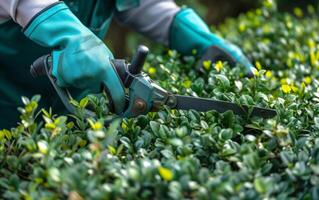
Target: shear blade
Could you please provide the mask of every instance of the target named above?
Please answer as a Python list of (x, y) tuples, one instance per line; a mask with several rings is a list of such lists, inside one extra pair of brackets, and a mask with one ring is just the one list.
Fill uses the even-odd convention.
[(265, 118), (271, 118), (277, 115), (276, 111), (272, 109), (267, 109), (259, 107), (253, 106), (254, 107), (243, 105), (239, 105), (234, 103), (223, 101), (204, 98), (200, 98), (188, 96), (178, 95), (174, 95), (174, 98), (176, 98), (176, 103), (173, 108), (173, 109), (184, 110), (190, 110), (192, 109), (201, 112), (206, 112), (211, 110), (215, 110), (220, 113), (223, 113), (229, 110), (233, 111), (235, 114), (244, 116), (248, 115), (260, 117)]

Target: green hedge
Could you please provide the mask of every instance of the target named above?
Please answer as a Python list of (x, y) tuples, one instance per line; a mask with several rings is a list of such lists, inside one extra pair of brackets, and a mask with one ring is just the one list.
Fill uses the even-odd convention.
[[(203, 76), (193, 69), (196, 61), (193, 57), (182, 58), (173, 50), (161, 55), (151, 55), (144, 69), (164, 87), (176, 93), (215, 98), (245, 104), (276, 108), (279, 114), (276, 118), (267, 120), (236, 116), (231, 112), (220, 114), (215, 112), (199, 113), (195, 111), (176, 111), (165, 108), (161, 111), (121, 122), (115, 121), (107, 126), (103, 126), (106, 119), (104, 114), (107, 110), (105, 98), (90, 96), (78, 103), (72, 102), (78, 107), (77, 116), (59, 116), (50, 111), (38, 111), (38, 95), (31, 99), (23, 98), (25, 107), (19, 109), (22, 114), (20, 125), (13, 129), (0, 131), (0, 196), (4, 199), (69, 199), (73, 200), (88, 199), (319, 199), (319, 94), (318, 90), (319, 46), (319, 23), (313, 7), (308, 7), (307, 17), (296, 8), (294, 14), (278, 13), (275, 5), (268, 1), (261, 8), (229, 21), (215, 29), (222, 35), (241, 46), (259, 69), (253, 79), (243, 77), (241, 66), (231, 69), (224, 63), (212, 64), (208, 62), (203, 63), (208, 73)], [(89, 105), (95, 108), (99, 118), (95, 119), (83, 119), (83, 109)]]

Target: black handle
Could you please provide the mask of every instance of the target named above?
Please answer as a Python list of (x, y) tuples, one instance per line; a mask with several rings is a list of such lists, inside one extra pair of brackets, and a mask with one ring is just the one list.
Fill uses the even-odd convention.
[(128, 65), (126, 61), (122, 59), (115, 59), (111, 61), (113, 62), (112, 63), (118, 75), (125, 87), (128, 87), (125, 83), (127, 79), (129, 74), (128, 73)]
[(141, 72), (147, 57), (148, 53), (149, 53), (149, 49), (145, 46), (144, 45), (140, 45), (137, 50), (136, 53), (133, 58), (131, 64), (129, 68), (129, 72), (133, 75), (139, 74)]
[[(140, 74), (142, 70), (148, 54), (149, 53), (149, 49), (145, 46), (144, 45), (140, 45), (137, 49), (137, 50), (134, 56), (133, 57), (132, 61), (128, 68), (129, 74), (131, 74), (126, 76), (124, 83), (125, 87), (129, 87), (133, 80), (135, 75)], [(133, 76), (129, 76), (132, 75), (133, 75)]]
[[(76, 109), (71, 103), (70, 105), (70, 100), (72, 99), (71, 95), (67, 89), (63, 89), (58, 86), (55, 82), (54, 78), (51, 76), (52, 58), (50, 54), (38, 58), (32, 65), (31, 64), (30, 71), (31, 75), (35, 78), (46, 75), (60, 98), (62, 102), (66, 108), (70, 113), (74, 114), (76, 113)], [(85, 115), (88, 117), (92, 117), (96, 115), (92, 112), (92, 111), (85, 109)]]
[(45, 55), (39, 58), (35, 61), (33, 63), (30, 68), (30, 72), (33, 77), (35, 78), (46, 75), (46, 68), (49, 67), (48, 69), (52, 68), (51, 67), (51, 58), (50, 54), (46, 55)]

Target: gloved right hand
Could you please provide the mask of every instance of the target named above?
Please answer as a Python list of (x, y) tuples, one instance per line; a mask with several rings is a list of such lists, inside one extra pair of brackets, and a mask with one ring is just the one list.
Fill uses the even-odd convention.
[(91, 92), (97, 92), (103, 82), (113, 101), (115, 113), (120, 114), (125, 110), (125, 92), (122, 83), (115, 70), (112, 64), (113, 55), (100, 39), (96, 36), (86, 27), (78, 19), (63, 2), (59, 2), (50, 6), (34, 17), (24, 29), (24, 33), (28, 38), (45, 47), (53, 48), (52, 57), (53, 59), (52, 74), (57, 80), (57, 85), (61, 87), (73, 87), (83, 89), (87, 89)]

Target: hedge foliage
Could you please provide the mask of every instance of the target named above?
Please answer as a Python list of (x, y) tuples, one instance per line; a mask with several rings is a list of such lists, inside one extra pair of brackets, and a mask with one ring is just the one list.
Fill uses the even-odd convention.
[[(71, 102), (78, 107), (77, 115), (58, 116), (51, 110), (47, 111), (38, 109), (39, 97), (23, 98), (25, 108), (19, 108), (22, 120), (16, 128), (0, 131), (0, 197), (6, 199), (69, 199), (73, 200), (90, 199), (319, 199), (319, 93), (318, 89), (319, 49), (319, 22), (314, 8), (309, 5), (307, 14), (296, 7), (293, 14), (276, 12), (276, 4), (268, 0), (263, 7), (231, 20), (213, 30), (242, 47), (258, 68), (254, 78), (249, 79), (243, 76), (241, 67), (231, 68), (225, 63), (220, 62), (213, 64), (208, 61), (204, 62), (206, 74), (200, 74), (193, 69), (197, 59), (193, 57), (182, 57), (172, 50), (162, 55), (151, 55), (144, 69), (165, 88), (177, 93), (204, 97), (208, 97), (246, 104), (275, 108), (279, 114), (276, 118), (267, 120), (256, 118), (235, 116), (231, 111), (221, 114), (215, 112), (199, 113), (195, 111), (178, 111), (165, 108), (157, 113), (150, 113), (146, 116), (104, 124), (107, 119), (104, 114), (107, 110), (105, 97), (90, 96), (78, 102)], [(84, 119), (82, 110), (89, 105), (95, 108), (99, 118)]]

